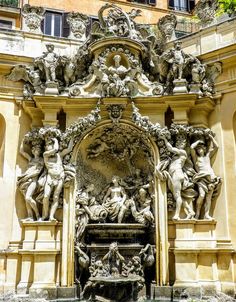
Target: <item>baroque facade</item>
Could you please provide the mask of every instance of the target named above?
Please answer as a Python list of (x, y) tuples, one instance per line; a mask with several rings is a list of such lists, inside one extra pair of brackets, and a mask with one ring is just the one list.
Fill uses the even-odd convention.
[(160, 32), (158, 36), (150, 27), (136, 21), (142, 12), (136, 8), (126, 12), (114, 4), (105, 4), (98, 10), (98, 19), (91, 24), (87, 15), (72, 12), (66, 17), (70, 27), (69, 39), (57, 39), (41, 35), (40, 25), (46, 11), (41, 7), (26, 5), (22, 11), (24, 31), (0, 32), (2, 38), (0, 69), (0, 179), (1, 201), (0, 224), (0, 289), (2, 293), (15, 292), (19, 295), (28, 295), (33, 299), (79, 298), (94, 301), (134, 301), (167, 297), (200, 299), (225, 293), (233, 297), (235, 293), (236, 234), (235, 221), (235, 154), (236, 126), (235, 79), (236, 75), (235, 50), (236, 20), (232, 18), (222, 23), (209, 26), (192, 35), (177, 39), (175, 34), (176, 16), (172, 14), (160, 18), (156, 27)]

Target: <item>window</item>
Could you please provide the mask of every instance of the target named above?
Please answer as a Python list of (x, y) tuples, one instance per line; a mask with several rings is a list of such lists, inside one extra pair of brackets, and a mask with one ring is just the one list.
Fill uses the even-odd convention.
[(48, 11), (45, 13), (45, 17), (42, 23), (42, 30), (44, 34), (52, 36), (61, 37), (68, 37), (69, 33), (69, 25), (66, 20), (67, 13), (61, 13)]
[(155, 6), (156, 4), (156, 0), (128, 0), (128, 1), (142, 4), (147, 4)]
[(62, 14), (56, 13), (47, 12), (45, 15), (44, 28), (44, 33), (47, 35), (55, 36), (59, 37), (61, 36), (62, 26)]
[(172, 9), (182, 11), (189, 11), (193, 10), (193, 9), (195, 5), (195, 1), (193, 0), (169, 0), (169, 8)]
[(13, 26), (13, 22), (12, 21), (0, 19), (0, 28), (3, 28), (12, 29)]

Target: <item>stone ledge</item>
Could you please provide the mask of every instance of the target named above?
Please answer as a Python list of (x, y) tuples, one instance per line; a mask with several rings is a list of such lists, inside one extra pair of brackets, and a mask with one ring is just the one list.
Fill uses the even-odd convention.
[(22, 249), (18, 251), (20, 255), (21, 254), (34, 254), (39, 255), (37, 254), (44, 255), (59, 254), (62, 252), (59, 250), (54, 250), (50, 249), (52, 250), (49, 249), (45, 250), (47, 249), (43, 250), (30, 250)]

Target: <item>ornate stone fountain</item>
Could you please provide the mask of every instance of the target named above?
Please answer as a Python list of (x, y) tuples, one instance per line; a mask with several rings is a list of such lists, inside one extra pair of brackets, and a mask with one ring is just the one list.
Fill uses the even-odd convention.
[[(47, 290), (51, 299), (57, 291), (77, 288), (80, 298), (95, 301), (137, 301), (142, 295), (150, 299), (153, 281), (158, 286), (169, 285), (169, 256), (168, 229), (175, 232), (179, 249), (174, 261), (179, 264), (185, 256), (184, 248), (189, 249), (188, 241), (182, 231), (184, 225), (188, 231), (201, 233), (200, 224), (206, 226), (208, 231), (214, 229), (215, 223), (210, 213), (212, 209), (212, 200), (217, 198), (222, 180), (212, 170), (212, 159), (218, 148), (214, 133), (206, 127), (205, 114), (196, 125), (188, 125), (188, 112), (195, 104), (205, 112), (211, 108), (215, 77), (221, 72), (221, 64), (204, 65), (198, 58), (184, 52), (179, 41), (175, 41), (173, 48), (166, 49), (149, 29), (133, 21), (140, 13), (136, 10), (126, 13), (116, 6), (107, 4), (99, 12), (99, 21), (94, 23), (89, 35), (73, 57), (59, 56), (53, 45), (46, 45), (46, 51), (29, 66), (16, 65), (7, 78), (14, 81), (24, 80), (24, 104), (32, 118), (39, 113), (44, 116), (40, 126), (32, 129), (25, 137), (21, 146), (21, 153), (29, 162), (27, 170), (18, 179), (18, 186), (25, 199), (28, 216), (22, 222), (24, 236), (23, 249), (24, 255), (35, 253), (36, 269), (46, 268), (49, 253), (53, 272), (60, 271), (56, 287), (55, 276), (50, 275), (50, 283), (42, 277), (33, 282), (31, 288), (24, 280), (22, 272), (21, 291), (28, 290), (32, 296), (37, 296), (40, 290)], [(163, 126), (163, 117), (169, 105), (175, 111), (174, 123), (168, 128)], [(67, 126), (64, 131), (57, 127), (57, 115), (62, 108), (67, 114)], [(185, 285), (184, 275), (176, 276), (176, 284)], [(144, 116), (139, 111), (139, 106), (151, 116)], [(42, 249), (50, 242), (51, 251)], [(172, 16), (168, 22), (175, 23)], [(162, 124), (158, 122), (153, 117), (158, 117)], [(74, 111), (81, 117), (76, 119)]]

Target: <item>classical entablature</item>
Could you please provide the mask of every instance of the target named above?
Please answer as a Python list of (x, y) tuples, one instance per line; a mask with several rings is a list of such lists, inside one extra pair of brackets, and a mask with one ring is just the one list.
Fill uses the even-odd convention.
[[(20, 147), (20, 154), (29, 161), (27, 167), (17, 180), (17, 186), (24, 198), (27, 214), (21, 221), (23, 242), (20, 251), (25, 258), (21, 261), (26, 268), (22, 272), (18, 290), (28, 292), (35, 296), (46, 288), (51, 298), (56, 295), (56, 277), (58, 286), (72, 288), (75, 283), (84, 299), (94, 299), (98, 296), (115, 301), (137, 301), (143, 286), (149, 298), (153, 279), (159, 287), (170, 283), (169, 272), (174, 265), (178, 270), (175, 281), (177, 286), (184, 286), (188, 283), (195, 288), (198, 296), (201, 285), (197, 279), (197, 253), (204, 256), (204, 251), (214, 253), (210, 261), (214, 271), (214, 260), (219, 249), (214, 233), (216, 223), (214, 211), (223, 180), (212, 167), (219, 148), (216, 135), (209, 127), (208, 116), (215, 108), (216, 102), (214, 83), (223, 70), (220, 62), (209, 65), (202, 63), (200, 59), (183, 51), (179, 40), (174, 40), (174, 48), (168, 48), (166, 42), (175, 39), (174, 30), (177, 21), (174, 16), (163, 17), (158, 25), (163, 35), (160, 39), (147, 27), (134, 21), (140, 13), (137, 9), (125, 14), (118, 6), (107, 4), (99, 12), (99, 20), (93, 24), (90, 33), (86, 36), (87, 17), (83, 15), (74, 13), (69, 16), (72, 22), (76, 21), (73, 34), (78, 36), (82, 42), (74, 56), (58, 55), (52, 44), (46, 44), (46, 51), (29, 65), (15, 65), (6, 79), (13, 81), (24, 80), (22, 108), (32, 118), (31, 129), (24, 137)], [(31, 263), (36, 267), (32, 285), (24, 280), (28, 257), (34, 253), (36, 258)], [(52, 270), (49, 283), (39, 271), (41, 266), (44, 271), (49, 260)], [(187, 277), (177, 265), (187, 265), (191, 263), (194, 277)], [(47, 240), (52, 245), (50, 253), (47, 249)], [(230, 243), (225, 252), (230, 254), (232, 250)], [(175, 236), (177, 244), (173, 245), (171, 236)], [(212, 284), (217, 289), (218, 282), (213, 279)], [(195, 243), (190, 243), (192, 235)], [(62, 113), (64, 120), (59, 119)], [(61, 242), (58, 234), (62, 234)]]

